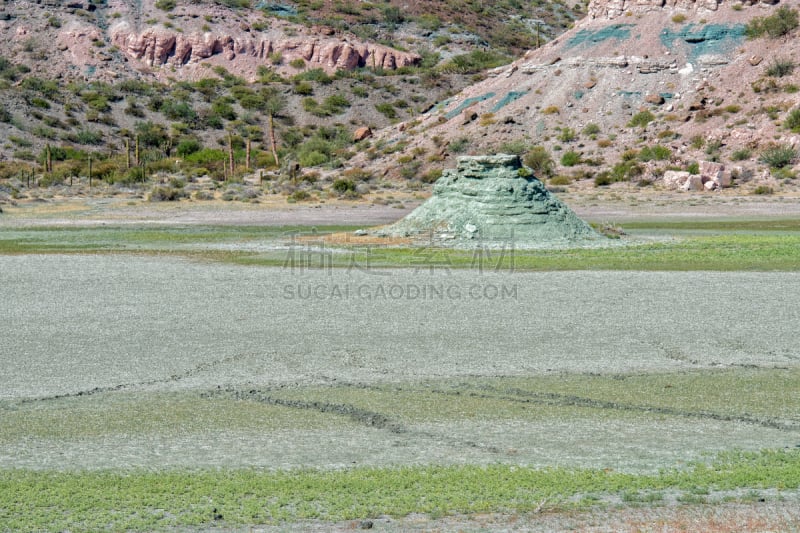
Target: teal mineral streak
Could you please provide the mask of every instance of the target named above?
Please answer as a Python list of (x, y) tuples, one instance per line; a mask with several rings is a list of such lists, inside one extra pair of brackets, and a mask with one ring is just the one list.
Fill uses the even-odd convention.
[(629, 91), (621, 90), (617, 92), (620, 96), (627, 97), (641, 97), (642, 93), (639, 91)]
[(527, 91), (510, 91), (507, 95), (496, 104), (491, 110), (492, 114), (498, 111), (507, 105), (527, 94)]
[(256, 6), (257, 9), (261, 9), (273, 15), (280, 17), (293, 17), (298, 15), (298, 12), (296, 8), (290, 5), (273, 3), (262, 0)]
[(670, 49), (674, 48), (676, 41), (683, 45), (688, 47), (688, 61), (695, 61), (700, 55), (723, 54), (731, 50), (744, 40), (745, 34), (745, 25), (741, 24), (734, 25), (712, 24), (697, 27), (693, 24), (689, 24), (676, 31), (665, 28), (661, 33), (660, 38), (663, 45)]
[(437, 111), (441, 111), (452, 103), (453, 99), (449, 98), (441, 102), (435, 104), (431, 110), (431, 111), (435, 112)]
[(447, 113), (445, 117), (449, 120), (459, 115), (463, 110), (476, 103), (484, 101), (495, 96), (495, 92), (491, 92), (480, 96), (468, 98), (457, 107), (453, 110)]
[(576, 33), (575, 36), (566, 43), (566, 48), (573, 48), (577, 46), (584, 45), (594, 46), (609, 39), (615, 39), (621, 41), (626, 40), (630, 38), (630, 29), (635, 25), (631, 24), (615, 24), (600, 30), (582, 30)]

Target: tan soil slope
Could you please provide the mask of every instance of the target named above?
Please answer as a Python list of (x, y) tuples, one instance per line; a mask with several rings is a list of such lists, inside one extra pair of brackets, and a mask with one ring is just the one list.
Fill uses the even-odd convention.
[[(798, 0), (784, 1), (777, 5), (732, 3), (727, 0), (671, 3), (595, 0), (589, 4), (589, 15), (565, 34), (507, 66), (492, 71), (482, 80), (413, 121), (379, 132), (372, 146), (393, 147), (390, 155), (355, 162), (381, 175), (397, 174), (402, 155), (413, 155), (425, 168), (452, 166), (454, 140), (460, 140), (467, 153), (486, 153), (508, 142), (521, 140), (555, 149), (554, 156), (559, 159), (558, 146), (613, 165), (625, 149), (660, 143), (672, 148), (677, 163), (709, 158), (700, 147), (691, 145), (695, 136), (720, 142), (723, 162), (735, 149), (748, 148), (755, 152), (770, 142), (798, 145), (798, 137), (780, 126), (785, 114), (798, 103), (799, 97), (786, 89), (756, 92), (752, 84), (764, 83), (766, 67), (777, 58), (794, 58), (800, 56), (800, 42), (793, 37), (745, 39), (742, 27), (753, 18), (771, 15), (781, 6), (798, 8)], [(627, 126), (632, 116), (642, 110), (649, 110), (658, 118), (644, 129)], [(800, 84), (800, 68), (790, 75), (775, 79), (782, 88)], [(598, 124), (601, 133), (592, 136), (580, 133), (588, 123)], [(574, 141), (559, 139), (563, 128), (571, 128), (578, 135)], [(763, 173), (754, 157), (742, 164)]]

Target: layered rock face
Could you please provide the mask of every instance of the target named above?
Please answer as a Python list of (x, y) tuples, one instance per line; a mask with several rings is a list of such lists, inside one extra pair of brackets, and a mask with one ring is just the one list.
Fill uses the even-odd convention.
[[(665, 9), (671, 9), (687, 11), (696, 10), (717, 11), (724, 0), (593, 0), (588, 7), (588, 14), (590, 18), (600, 18), (613, 19), (623, 15), (629, 11), (635, 13), (648, 12)], [(778, 0), (745, 0), (742, 4), (751, 5), (759, 3), (772, 5), (778, 3)]]
[(501, 154), (492, 156), (459, 157), (456, 169), (447, 169), (434, 185), (433, 196), (402, 220), (382, 230), (385, 234), (399, 236), (429, 236), (438, 243), (461, 245), (500, 244), (518, 247), (532, 247), (565, 244), (577, 241), (602, 239), (589, 225), (575, 215), (573, 211), (551, 194), (527, 167), (523, 166), (518, 156)]
[(258, 38), (251, 36), (220, 35), (209, 33), (196, 33), (186, 34), (153, 28), (137, 33), (125, 22), (112, 29), (111, 35), (112, 42), (129, 57), (151, 66), (168, 65), (178, 67), (190, 63), (197, 63), (212, 56), (221, 55), (230, 62), (240, 56), (261, 60), (266, 64), (271, 54), (280, 53), (285, 63), (298, 58), (303, 59), (310, 68), (318, 67), (330, 72), (343, 69), (350, 70), (360, 67), (382, 68), (389, 70), (417, 64), (421, 58), (417, 54), (399, 51), (382, 45), (364, 43), (334, 36), (322, 36), (314, 38)]

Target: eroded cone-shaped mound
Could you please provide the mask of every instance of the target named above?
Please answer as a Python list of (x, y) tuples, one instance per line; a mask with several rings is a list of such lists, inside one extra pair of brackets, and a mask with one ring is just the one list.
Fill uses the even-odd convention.
[(457, 169), (447, 169), (435, 184), (432, 197), (403, 219), (385, 229), (385, 233), (395, 236), (430, 236), (437, 242), (469, 245), (483, 243), (512, 243), (519, 246), (544, 246), (561, 245), (603, 238), (570, 209), (550, 193), (516, 155), (499, 154), (490, 156), (459, 157)]

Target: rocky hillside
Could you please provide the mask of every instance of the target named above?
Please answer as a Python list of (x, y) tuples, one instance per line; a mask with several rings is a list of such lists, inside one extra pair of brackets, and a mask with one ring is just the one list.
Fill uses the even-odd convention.
[[(158, 160), (175, 154), (172, 148), (234, 149), (236, 162), (245, 163), (245, 141), (253, 141), (253, 157), (270, 150), (268, 128), (275, 127), (275, 153), (307, 166), (339, 164), (350, 156), (353, 133), (360, 128), (377, 129), (414, 116), (473, 82), (473, 75), (490, 66), (508, 63), (514, 54), (559, 35), (580, 15), (579, 10), (557, 1), (526, 4), (510, 0), (490, 3), (457, 0), (369, 3), (356, 0), (263, 2), (244, 0), (187, 1), (181, 0), (18, 0), (0, 5), (0, 160), (5, 160), (0, 177), (50, 167), (45, 161), (47, 146), (55, 156), (55, 167), (72, 160), (72, 172), (90, 157), (123, 159), (122, 150), (140, 137), (143, 159)], [(222, 162), (214, 160), (197, 168), (221, 178)], [(269, 156), (253, 163), (270, 168)], [(114, 173), (121, 177), (117, 160)]]
[(727, 0), (592, 0), (584, 9), (559, 2), (472, 1), (367, 2), (318, 0), (277, 3), (236, 0), (191, 3), (180, 0), (99, 0), (67, 2), (17, 0), (0, 7), (0, 160), (0, 179), (39, 176), (56, 183), (88, 172), (88, 159), (94, 160), (93, 176), (109, 183), (138, 184), (156, 172), (177, 175), (183, 180), (236, 178), (258, 169), (290, 181), (298, 199), (319, 197), (317, 193), (344, 175), (340, 190), (348, 193), (381, 186), (423, 188), (455, 164), (457, 155), (502, 152), (518, 154), (552, 187), (596, 187), (619, 183), (713, 189), (731, 185), (765, 193), (793, 187), (800, 129), (797, 10), (798, 0), (741, 3)]
[[(511, 63), (491, 71), (486, 79), (443, 101), (424, 114), (380, 132), (355, 162), (369, 171), (399, 176), (438, 176), (437, 169), (451, 167), (456, 155), (499, 151), (525, 154), (529, 164), (556, 186), (605, 185), (622, 181), (669, 186), (700, 187), (711, 176), (716, 182), (706, 188), (745, 183), (776, 189), (792, 186), (800, 141), (800, 111), (797, 94), (800, 89), (800, 69), (794, 64), (799, 52), (796, 1), (732, 2), (726, 0), (632, 1), (622, 0), (593, 0), (588, 7), (588, 16), (563, 35)], [(686, 179), (701, 170), (709, 174), (702, 181)], [(690, 172), (676, 177), (670, 173), (676, 171)]]

